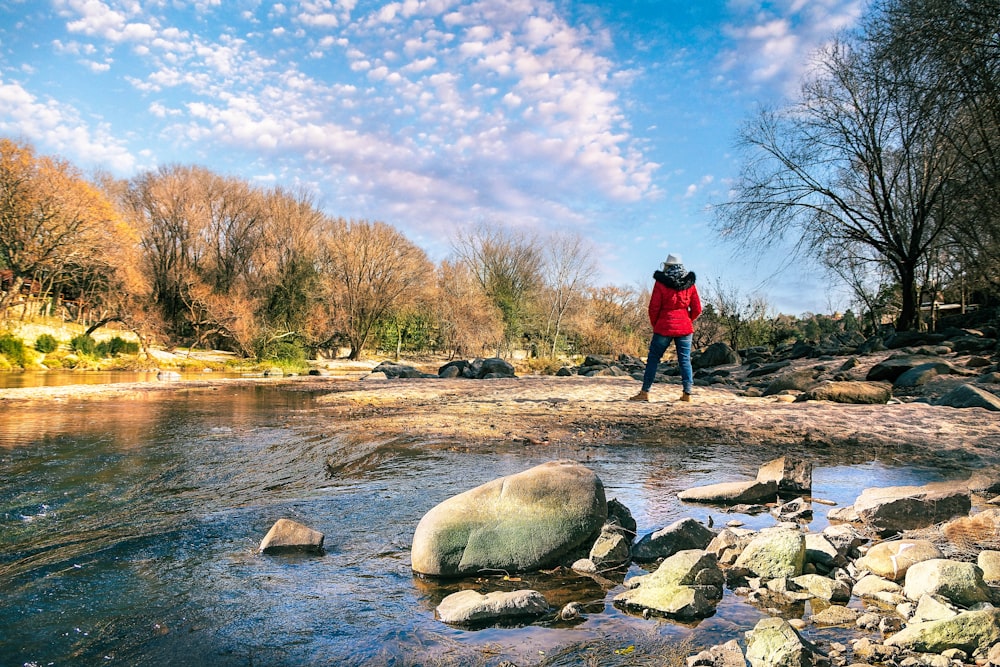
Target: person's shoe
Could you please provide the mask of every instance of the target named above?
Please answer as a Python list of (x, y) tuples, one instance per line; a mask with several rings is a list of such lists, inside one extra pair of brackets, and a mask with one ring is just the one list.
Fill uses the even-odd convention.
[(628, 401), (638, 401), (645, 402), (649, 401), (648, 391), (639, 391), (636, 395), (629, 398)]
[(691, 402), (691, 394), (687, 393), (688, 392), (683, 392), (678, 400), (682, 402)]

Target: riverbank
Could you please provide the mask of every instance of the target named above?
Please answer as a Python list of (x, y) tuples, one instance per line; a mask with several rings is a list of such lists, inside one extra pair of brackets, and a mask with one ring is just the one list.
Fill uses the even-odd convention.
[(641, 440), (675, 446), (708, 439), (741, 448), (786, 449), (808, 452), (814, 448), (850, 447), (870, 450), (872, 458), (901, 456), (909, 460), (923, 456), (953, 459), (955, 466), (1000, 462), (1000, 415), (980, 408), (957, 409), (915, 401), (870, 405), (852, 405), (821, 401), (791, 402), (792, 395), (752, 396), (737, 388), (715, 385), (696, 388), (692, 403), (677, 402), (679, 385), (655, 384), (648, 403), (630, 402), (639, 384), (629, 377), (535, 376), (485, 380), (423, 378), (385, 380), (369, 374), (373, 362), (350, 362), (326, 369), (327, 376), (205, 378), (122, 384), (0, 389), (0, 405), (9, 410), (26, 403), (102, 400), (133, 400), (171, 392), (207, 392), (227, 386), (265, 384), (293, 391), (317, 392), (317, 403), (344, 432), (365, 440), (403, 437), (472, 449), (498, 442), (512, 442), (559, 452), (561, 446), (607, 446)]

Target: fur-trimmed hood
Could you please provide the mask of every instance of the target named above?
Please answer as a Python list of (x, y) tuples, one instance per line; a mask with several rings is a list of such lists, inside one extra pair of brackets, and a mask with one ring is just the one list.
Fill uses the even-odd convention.
[(687, 289), (695, 285), (696, 281), (696, 276), (694, 272), (688, 272), (678, 279), (659, 270), (656, 270), (653, 275), (654, 280), (669, 288), (680, 291)]

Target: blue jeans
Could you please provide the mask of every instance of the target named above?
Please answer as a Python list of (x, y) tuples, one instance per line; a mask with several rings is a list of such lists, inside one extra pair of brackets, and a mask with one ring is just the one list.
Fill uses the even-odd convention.
[(674, 341), (680, 370), (683, 392), (691, 394), (693, 386), (693, 375), (691, 363), (691, 349), (692, 335), (676, 337), (669, 337), (654, 333), (650, 343), (642, 384), (642, 391), (649, 391), (655, 379), (660, 361), (671, 341)]

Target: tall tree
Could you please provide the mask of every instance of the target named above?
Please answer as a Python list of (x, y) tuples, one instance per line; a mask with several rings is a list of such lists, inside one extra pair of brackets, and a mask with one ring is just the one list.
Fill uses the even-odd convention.
[(956, 277), (963, 282), (969, 277), (996, 290), (1000, 285), (1000, 191), (996, 184), (1000, 181), (1000, 39), (1000, 0), (882, 0), (874, 7), (879, 21), (873, 21), (873, 41), (880, 47), (880, 57), (895, 59), (900, 67), (923, 72), (924, 77), (914, 77), (914, 85), (926, 87), (929, 83), (937, 87), (955, 110), (955, 122), (948, 127), (946, 137), (962, 164), (962, 176), (954, 181), (955, 192), (949, 203), (957, 222), (948, 237), (953, 247), (949, 254), (961, 265)]
[(857, 260), (891, 267), (902, 293), (897, 326), (906, 330), (918, 325), (917, 282), (920, 268), (940, 244), (954, 220), (948, 203), (952, 184), (960, 177), (962, 166), (946, 135), (956, 121), (956, 112), (933, 78), (920, 85), (914, 80), (926, 74), (900, 66), (898, 61), (884, 57), (878, 46), (864, 36), (836, 43), (820, 54), (814, 76), (804, 85), (800, 101), (787, 109), (763, 112), (743, 129), (741, 142), (747, 156), (732, 199), (718, 209), (721, 233), (759, 247), (790, 240), (798, 250), (827, 261), (848, 248)]

